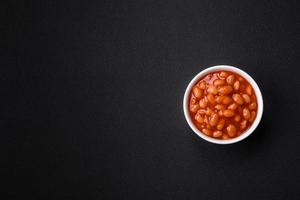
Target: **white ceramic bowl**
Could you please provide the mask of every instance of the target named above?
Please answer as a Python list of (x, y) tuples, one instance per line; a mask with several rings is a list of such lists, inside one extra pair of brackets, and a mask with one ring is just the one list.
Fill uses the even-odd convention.
[[(199, 136), (205, 140), (216, 144), (229, 144), (238, 142), (246, 138), (247, 137), (255, 130), (259, 123), (261, 119), (263, 112), (263, 100), (261, 92), (258, 86), (252, 77), (241, 69), (232, 66), (224, 65), (218, 65), (216, 66), (210, 67), (204, 70), (199, 73), (192, 79), (187, 88), (184, 95), (183, 106), (184, 114), (187, 121), (192, 130)], [(257, 115), (254, 122), (252, 124), (248, 129), (239, 136), (231, 139), (224, 140), (212, 138), (207, 136), (198, 129), (194, 124), (191, 119), (188, 106), (189, 104), (189, 96), (193, 86), (203, 77), (208, 74), (217, 71), (223, 71), (221, 70), (230, 71), (231, 71), (240, 75), (244, 78), (250, 83), (254, 90), (257, 98), (258, 108)]]

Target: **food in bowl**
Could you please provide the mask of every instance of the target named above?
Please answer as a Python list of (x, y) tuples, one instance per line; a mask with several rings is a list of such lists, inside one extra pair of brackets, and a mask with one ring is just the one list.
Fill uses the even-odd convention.
[(253, 123), (257, 115), (257, 97), (250, 83), (240, 75), (231, 71), (221, 70), (223, 71), (217, 71), (207, 74), (198, 81), (193, 87), (189, 96), (189, 113), (192, 121), (201, 132), (208, 136), (216, 139), (225, 140), (237, 137), (244, 133)]

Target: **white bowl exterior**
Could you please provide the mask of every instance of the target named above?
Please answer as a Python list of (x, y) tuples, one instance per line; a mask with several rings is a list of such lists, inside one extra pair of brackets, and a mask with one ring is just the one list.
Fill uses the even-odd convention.
[[(238, 142), (246, 138), (247, 137), (255, 130), (259, 123), (262, 117), (263, 111), (263, 100), (261, 92), (257, 84), (251, 76), (242, 70), (238, 68), (232, 66), (224, 65), (219, 65), (211, 67), (210, 67), (204, 70), (199, 73), (192, 79), (187, 88), (184, 95), (183, 106), (184, 114), (187, 121), (192, 130), (200, 137), (207, 141), (217, 144), (229, 144)], [(239, 74), (249, 82), (254, 90), (255, 93), (257, 98), (258, 108), (256, 118), (250, 128), (249, 128), (239, 136), (231, 139), (224, 140), (212, 138), (207, 136), (198, 129), (194, 124), (191, 119), (189, 112), (189, 95), (193, 86), (203, 77), (208, 74), (217, 71), (222, 71), (222, 70), (226, 71), (230, 71)]]

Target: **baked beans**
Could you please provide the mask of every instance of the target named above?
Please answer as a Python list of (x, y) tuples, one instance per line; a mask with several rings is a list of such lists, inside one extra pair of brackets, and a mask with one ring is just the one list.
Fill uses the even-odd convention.
[(251, 126), (256, 117), (257, 111), (257, 103), (255, 93), (248, 81), (238, 74), (228, 71), (217, 71), (209, 74), (200, 79), (193, 87), (189, 99), (189, 112), (193, 122), (201, 132), (210, 137), (224, 140), (236, 137), (241, 134)]

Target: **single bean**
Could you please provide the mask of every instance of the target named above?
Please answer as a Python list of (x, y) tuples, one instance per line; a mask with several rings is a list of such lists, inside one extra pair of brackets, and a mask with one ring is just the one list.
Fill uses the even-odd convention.
[(226, 78), (226, 82), (230, 85), (232, 85), (234, 82), (235, 76), (234, 75), (230, 75)]
[(199, 109), (197, 113), (201, 114), (203, 114), (201, 115), (206, 114), (206, 110), (204, 109)]
[(199, 106), (202, 108), (206, 108), (208, 101), (206, 98), (204, 98), (199, 101)]
[(251, 100), (249, 95), (245, 94), (242, 95), (243, 98), (246, 103), (250, 103)]
[(208, 107), (206, 111), (206, 115), (210, 115), (209, 116), (213, 114), (213, 110), (212, 109)]
[(239, 81), (235, 81), (233, 87), (235, 88), (233, 89), (237, 91), (238, 89), (239, 91), (240, 86), (240, 82)]
[(212, 135), (212, 131), (208, 129), (204, 129), (206, 128), (202, 129), (202, 132), (207, 135), (210, 136)]
[(217, 103), (221, 103), (224, 98), (224, 96), (217, 96), (215, 99), (215, 100)]
[(228, 109), (223, 111), (223, 115), (226, 117), (230, 117), (234, 116), (235, 112), (234, 114), (234, 111)]
[(256, 112), (255, 111), (251, 111), (251, 116), (249, 120), (251, 122), (253, 122), (256, 116)]
[(219, 110), (218, 114), (219, 116), (223, 116), (223, 110)]
[(256, 103), (254, 102), (249, 105), (249, 109), (252, 110), (256, 109)]
[(200, 108), (199, 104), (193, 104), (195, 105), (190, 105), (190, 110), (191, 112), (196, 113), (199, 109)]
[(203, 90), (207, 87), (206, 86), (205, 82), (201, 81), (199, 85), (199, 88)]
[(219, 75), (221, 76), (219, 77), (226, 78), (228, 75), (228, 73), (223, 71), (222, 72), (221, 71)]
[(213, 137), (217, 138), (222, 136), (222, 131), (214, 131), (213, 133)]
[(240, 124), (240, 128), (241, 130), (245, 129), (247, 124), (247, 120), (243, 120)]
[(237, 123), (238, 122), (242, 119), (241, 118), (238, 114), (237, 117), (236, 115), (234, 119)]
[(218, 114), (214, 113), (214, 115), (213, 113), (210, 119), (210, 125), (212, 126), (216, 126), (219, 120), (219, 118)]
[(246, 90), (247, 94), (251, 96), (252, 94), (252, 89), (250, 85), (247, 85)]
[(224, 95), (227, 95), (231, 93), (233, 89), (232, 88), (231, 86), (224, 86), (220, 87), (218, 91), (220, 91), (218, 92)]
[(197, 102), (197, 98), (195, 96), (191, 96), (190, 103), (191, 104), (196, 104)]
[(237, 79), (241, 82), (243, 82), (245, 80), (241, 77), (240, 77)]
[(211, 93), (207, 95), (208, 102), (213, 105), (215, 104), (215, 100), (213, 95)]
[(218, 129), (216, 130), (222, 130), (225, 124), (225, 120), (224, 119), (220, 119), (222, 120), (219, 120), (218, 124), (216, 128)]
[(238, 94), (233, 94), (232, 97), (235, 102), (241, 105), (245, 102), (243, 100), (242, 97)]
[(216, 87), (212, 85), (208, 87), (207, 92), (210, 93), (214, 94), (214, 95), (218, 93), (218, 91)]
[(236, 110), (238, 106), (238, 104), (237, 103), (233, 103), (227, 107), (228, 109), (232, 110)]
[(215, 109), (220, 110), (224, 110), (225, 108), (223, 105), (219, 104), (218, 103), (215, 107)]
[(229, 136), (232, 137), (236, 136), (236, 127), (234, 125), (230, 124), (231, 125), (228, 125), (226, 129)]
[(200, 88), (196, 86), (193, 88), (193, 93), (195, 97), (200, 98), (201, 98), (202, 94), (202, 92)]
[(249, 109), (245, 108), (243, 110), (243, 117), (248, 120), (249, 119), (251, 115)]
[(196, 114), (195, 116), (195, 120), (200, 123), (203, 123), (204, 121), (203, 117), (199, 114)]
[(225, 84), (225, 81), (221, 79), (218, 79), (213, 82), (214, 86), (220, 86)]
[(229, 97), (228, 96), (224, 96), (223, 101), (222, 99), (222, 103), (227, 105), (228, 104), (232, 102), (232, 99)]

